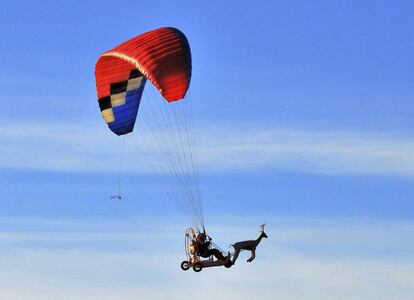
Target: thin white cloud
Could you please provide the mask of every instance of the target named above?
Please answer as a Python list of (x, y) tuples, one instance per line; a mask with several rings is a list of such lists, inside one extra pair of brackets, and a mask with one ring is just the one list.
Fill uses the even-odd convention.
[[(241, 130), (233, 128), (218, 129), (214, 128), (205, 128), (198, 131), (198, 150), (201, 170), (210, 172), (221, 171), (239, 171), (256, 169), (297, 171), (306, 173), (339, 174), (372, 174), (414, 176), (414, 138), (393, 133), (322, 131), (279, 129), (257, 129)], [(117, 172), (121, 150), (122, 140), (109, 133), (104, 126), (78, 126), (71, 124), (42, 124), (24, 125), (8, 124), (0, 128), (0, 166), (4, 168), (24, 168), (44, 170), (92, 172)], [(158, 167), (154, 161), (163, 163), (154, 144), (150, 143), (151, 139), (147, 133), (139, 132), (127, 137), (124, 156), (124, 170), (128, 172), (141, 173), (158, 171)]]
[[(15, 219), (8, 222), (27, 225), (25, 230), (15, 232), (17, 240), (10, 240), (9, 236), (0, 235), (1, 250), (0, 295), (9, 300), (37, 299), (182, 299), (190, 296), (199, 299), (299, 299), (309, 300), (324, 299), (385, 299), (412, 299), (414, 292), (414, 260), (411, 252), (407, 257), (400, 254), (406, 250), (401, 245), (408, 242), (413, 243), (414, 224), (388, 221), (374, 221), (330, 220), (270, 220), (267, 231), (270, 237), (259, 246), (256, 260), (250, 264), (245, 262), (249, 254), (243, 253), (235, 266), (229, 269), (221, 268), (207, 269), (198, 274), (191, 271), (183, 272), (178, 266), (184, 258), (181, 232), (178, 227), (168, 228), (169, 235), (165, 235), (165, 223), (153, 226), (152, 235), (148, 236), (147, 227), (140, 230), (137, 226), (136, 237), (132, 239), (132, 245), (116, 251), (102, 245), (102, 237), (107, 245), (119, 243), (120, 239), (113, 233), (105, 234), (105, 229), (113, 225), (117, 226), (117, 234), (131, 234), (131, 221), (109, 220), (96, 221), (95, 228), (91, 229), (90, 223), (76, 234), (80, 243), (90, 246), (67, 250), (64, 245), (75, 240), (68, 241), (65, 236), (67, 229), (74, 225), (79, 229), (84, 224), (82, 220), (58, 221), (59, 229), (51, 227), (53, 234), (35, 229), (38, 225), (36, 220)], [(256, 235), (255, 228), (234, 225), (224, 238), (230, 240), (247, 234), (251, 238)], [(30, 235), (38, 236), (44, 246), (32, 245), (33, 239)], [(99, 239), (87, 239), (97, 233), (96, 228), (101, 228)], [(368, 243), (373, 245), (368, 254), (364, 248)], [(335, 244), (336, 248), (325, 248), (325, 244)], [(394, 250), (385, 254), (380, 251), (387, 248)], [(322, 244), (315, 253), (314, 243)], [(232, 219), (232, 223), (241, 224), (242, 220)], [(338, 254), (338, 249), (352, 249)], [(141, 244), (148, 244), (150, 248), (140, 248)], [(382, 239), (377, 239), (381, 232)]]
[(329, 131), (324, 132), (276, 129), (277, 130), (252, 130), (245, 132), (231, 132), (228, 136), (224, 135), (217, 143), (220, 146), (206, 145), (202, 150), (222, 159), (219, 165), (223, 164), (235, 168), (270, 168), (300, 171), (310, 173), (323, 173), (330, 174), (335, 173), (358, 174), (391, 174), (414, 175), (414, 139), (390, 134), (366, 133), (352, 133)]

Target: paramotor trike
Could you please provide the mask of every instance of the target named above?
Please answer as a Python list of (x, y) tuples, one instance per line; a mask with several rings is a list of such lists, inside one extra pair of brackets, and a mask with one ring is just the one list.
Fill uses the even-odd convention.
[[(196, 238), (197, 236), (195, 231), (192, 227), (188, 227), (185, 233), (185, 248), (186, 260), (181, 263), (182, 270), (186, 271), (192, 268), (196, 272), (200, 272), (204, 268), (220, 266), (224, 266), (229, 269), (232, 265), (232, 262), (230, 258), (231, 254), (227, 256), (227, 259), (223, 260), (216, 259), (212, 256), (208, 257), (209, 258), (204, 259), (198, 254), (197, 247)], [(210, 241), (210, 244), (216, 249), (222, 252), (223, 256), (227, 255), (224, 251)]]

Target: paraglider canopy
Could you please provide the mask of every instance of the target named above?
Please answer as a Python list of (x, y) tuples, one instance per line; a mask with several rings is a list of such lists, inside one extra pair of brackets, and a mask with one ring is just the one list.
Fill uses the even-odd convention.
[(115, 134), (120, 135), (127, 134), (133, 130), (143, 90), (147, 79), (151, 81), (165, 99), (170, 102), (182, 99), (185, 95), (189, 87), (191, 76), (191, 52), (187, 39), (183, 33), (177, 29), (169, 27), (165, 27), (148, 32), (133, 38), (104, 53), (98, 58), (95, 69), (96, 84), (99, 104), (104, 120)]

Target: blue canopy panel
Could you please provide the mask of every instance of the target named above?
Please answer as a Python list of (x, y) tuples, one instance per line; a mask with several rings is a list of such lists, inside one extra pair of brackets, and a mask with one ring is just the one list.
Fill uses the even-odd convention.
[(136, 69), (131, 71), (129, 79), (121, 82), (111, 83), (110, 88), (110, 95), (99, 99), (99, 105), (104, 119), (111, 131), (118, 135), (123, 135), (132, 132), (134, 127), (143, 91), (146, 83), (146, 78)]

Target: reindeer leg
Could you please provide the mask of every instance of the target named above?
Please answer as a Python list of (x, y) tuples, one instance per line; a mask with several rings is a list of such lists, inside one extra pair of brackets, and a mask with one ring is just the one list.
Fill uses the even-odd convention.
[(246, 261), (248, 262), (252, 262), (255, 258), (255, 249), (251, 250), (251, 257)]

